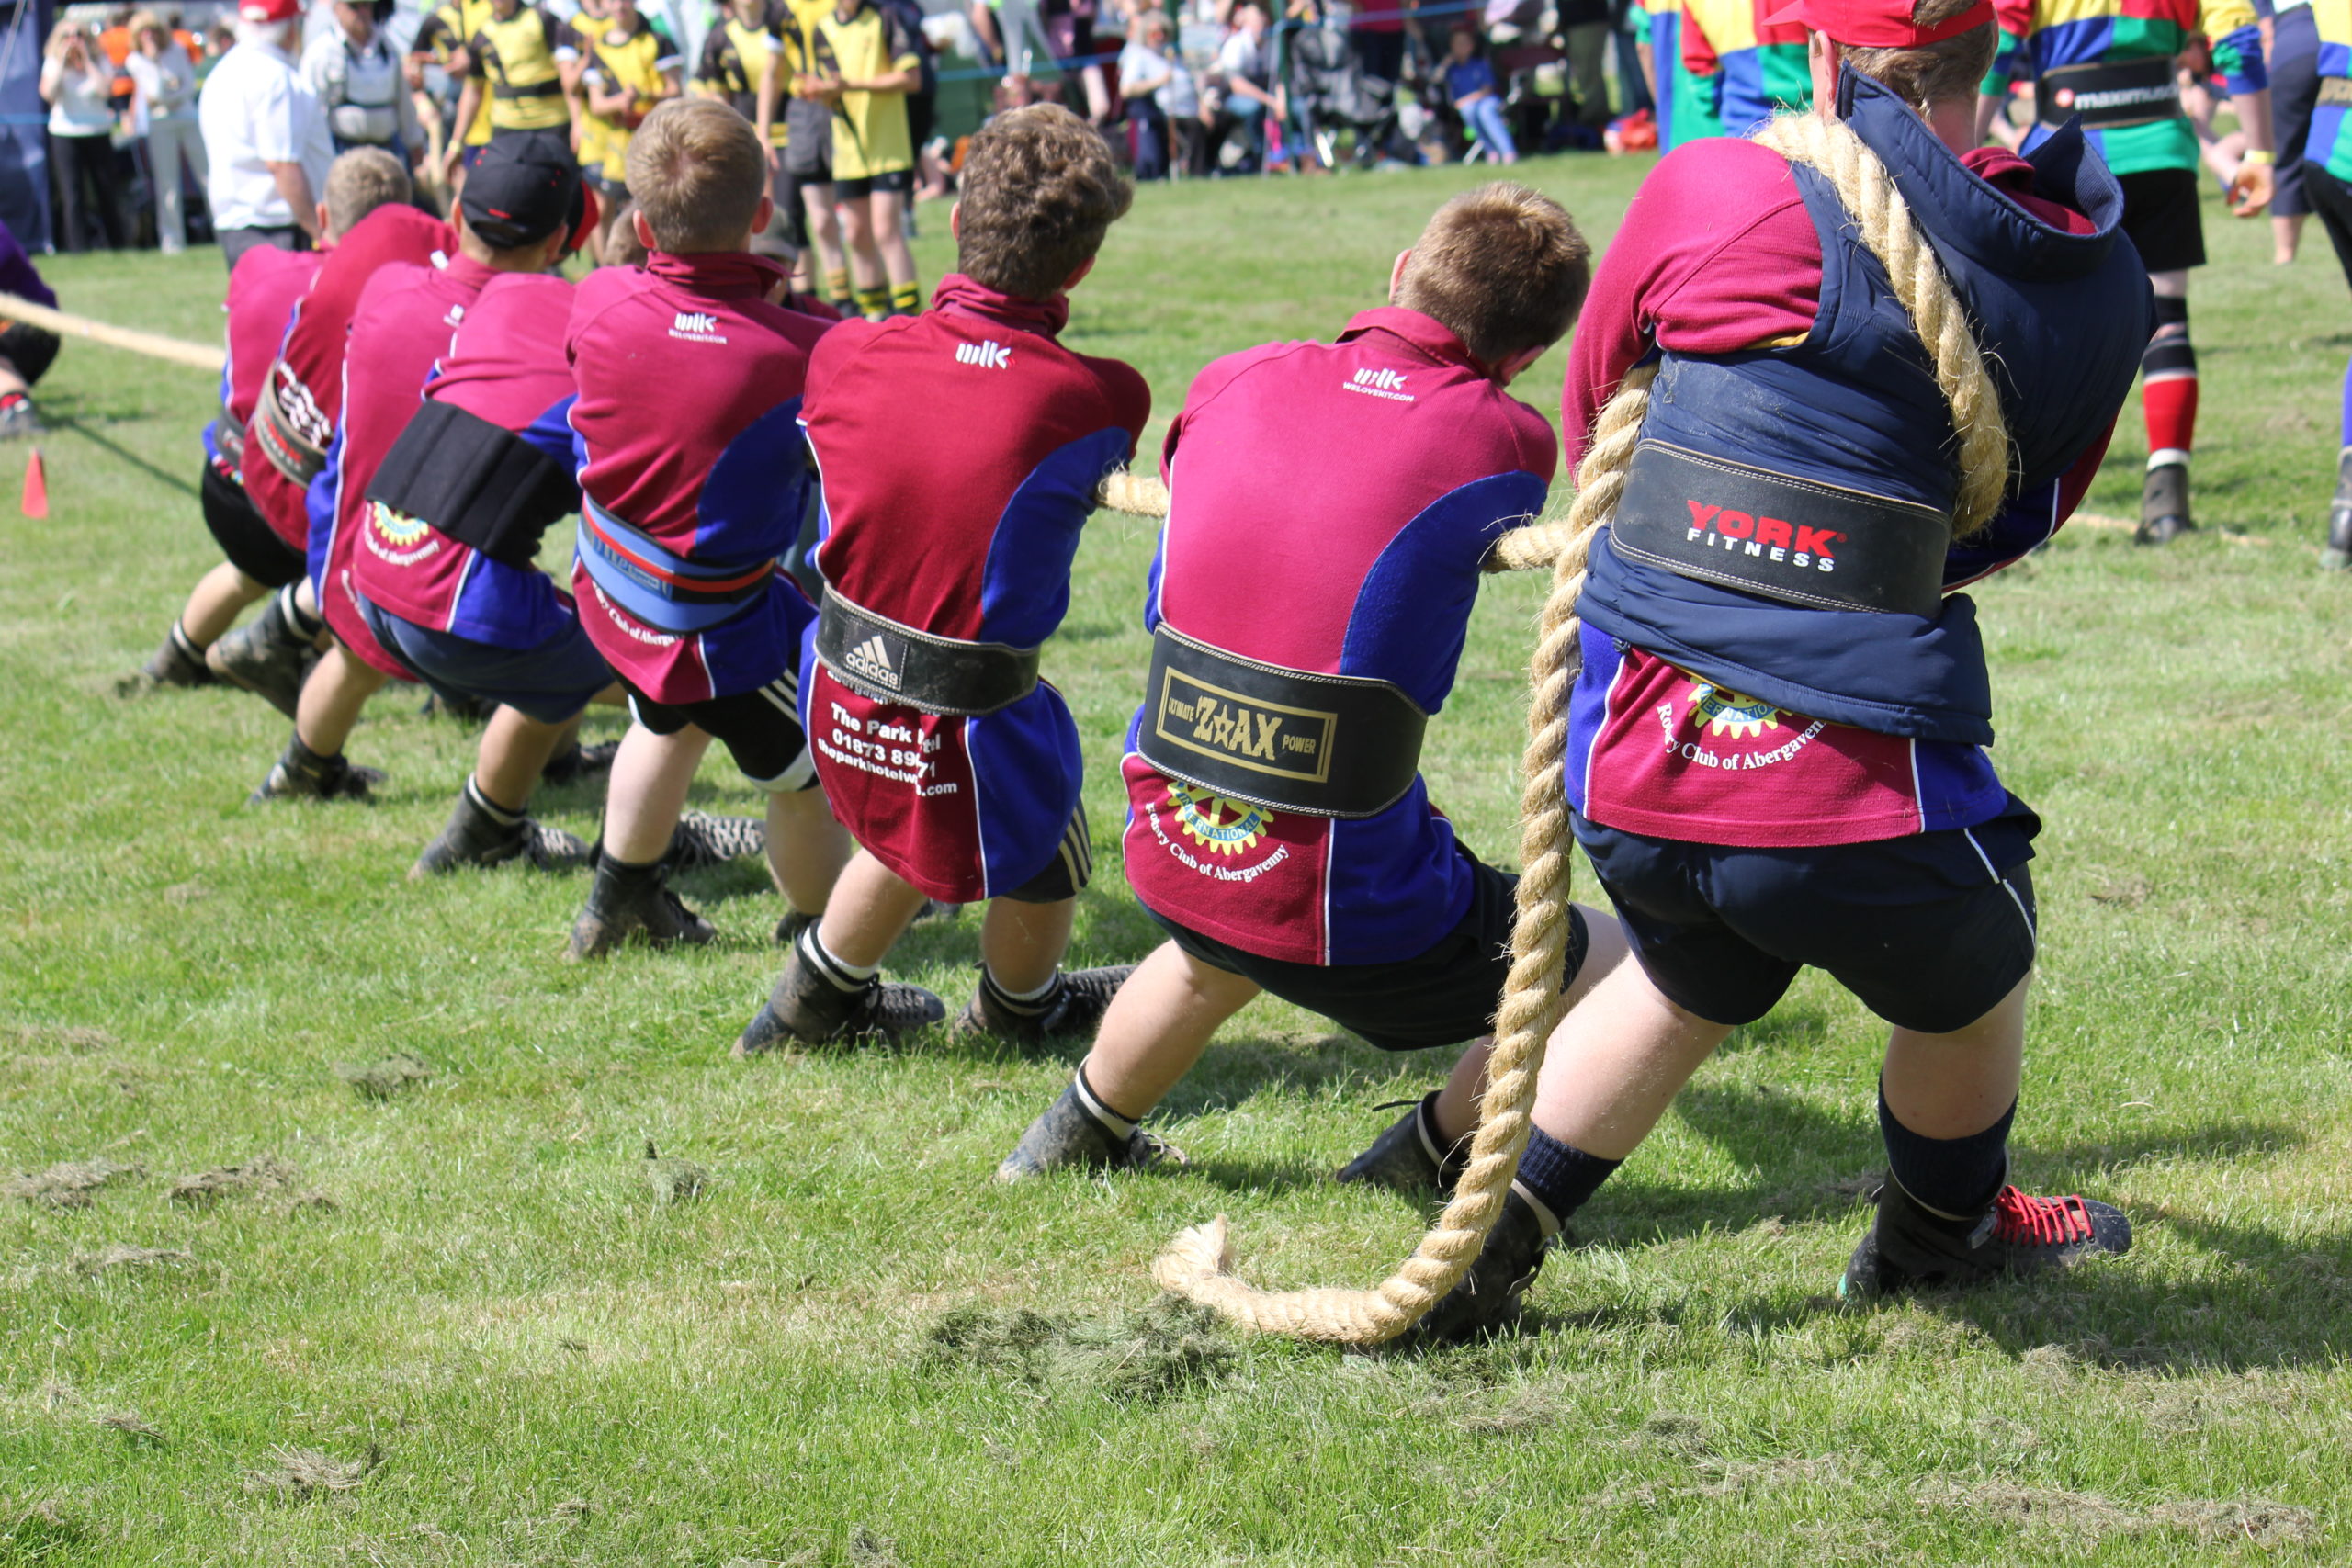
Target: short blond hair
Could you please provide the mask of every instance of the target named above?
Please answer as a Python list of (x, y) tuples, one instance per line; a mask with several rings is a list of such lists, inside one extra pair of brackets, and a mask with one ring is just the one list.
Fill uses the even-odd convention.
[[(1911, 48), (1868, 48), (1840, 45), (1843, 59), (1860, 75), (1868, 76), (1893, 90), (1907, 103), (1924, 107), (1938, 102), (1976, 96), (1978, 85), (1990, 70), (2000, 39), (1995, 21), (1989, 17), (1981, 25), (1936, 43)], [(1916, 0), (1911, 17), (1915, 25), (1931, 28), (1957, 19), (1974, 0)]]
[(1441, 207), (1414, 244), (1396, 288), (1395, 303), (1431, 317), (1454, 333), (1476, 357), (1492, 367), (1526, 349), (1547, 347), (1566, 334), (1580, 310), (1590, 285), (1590, 248), (1564, 208), (1549, 197), (1521, 185), (1498, 181), (1457, 196)]
[(627, 182), (631, 201), (644, 215), (658, 249), (673, 254), (741, 250), (769, 186), (766, 154), (752, 126), (731, 106), (712, 98), (679, 98), (659, 105), (634, 132), (626, 155)]
[(1055, 104), (1039, 104), (998, 114), (971, 137), (960, 178), (958, 213), (959, 270), (984, 286), (1021, 299), (1045, 299), (1060, 290), (1071, 276), (1097, 254), (1110, 226), (1132, 205), (1132, 188), (1117, 169), (1102, 134), (1069, 110)]
[(330, 167), (322, 193), (329, 231), (338, 238), (350, 232), (357, 224), (379, 208), (411, 202), (414, 191), (408, 170), (397, 157), (382, 148), (356, 148), (336, 157)]

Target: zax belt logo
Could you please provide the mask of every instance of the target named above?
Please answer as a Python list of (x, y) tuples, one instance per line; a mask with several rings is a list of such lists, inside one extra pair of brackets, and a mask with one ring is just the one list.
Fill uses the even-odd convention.
[(724, 344), (727, 339), (718, 332), (718, 320), (713, 313), (695, 311), (682, 311), (675, 314), (670, 335), (687, 341)]
[(1730, 551), (1826, 572), (1835, 571), (1834, 547), (1847, 536), (1844, 533), (1688, 500), (1691, 519), (1687, 539)]
[(842, 663), (848, 671), (891, 692), (899, 691), (901, 676), (892, 661), (883, 637), (877, 633), (853, 648), (842, 658)]
[(1337, 713), (1299, 708), (1231, 692), (1170, 669), (1165, 674), (1154, 721), (1158, 735), (1181, 748), (1255, 773), (1319, 784), (1328, 781), (1339, 719)]
[(1403, 374), (1391, 368), (1358, 368), (1348, 382), (1343, 384), (1343, 389), (1400, 402), (1414, 402), (1414, 397), (1402, 391), (1408, 378)]
[(957, 363), (987, 368), (1009, 368), (1011, 351), (1007, 346), (992, 340), (976, 344), (957, 344), (955, 356)]

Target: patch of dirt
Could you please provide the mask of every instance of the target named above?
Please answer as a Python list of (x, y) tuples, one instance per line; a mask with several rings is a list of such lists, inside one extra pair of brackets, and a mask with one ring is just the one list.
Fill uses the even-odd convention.
[(1545, 1430), (1567, 1423), (1577, 1416), (1577, 1403), (1558, 1393), (1535, 1383), (1514, 1389), (1498, 1404), (1480, 1400), (1476, 1405), (1464, 1400), (1448, 1401), (1462, 1430), (1479, 1435), (1512, 1436)]
[(92, 1027), (49, 1024), (23, 1024), (0, 1032), (0, 1039), (8, 1039), (17, 1050), (29, 1053), (59, 1051), (76, 1055), (89, 1055), (119, 1045), (118, 1038), (105, 1030)]
[(77, 1556), (94, 1542), (94, 1532), (80, 1514), (55, 1498), (20, 1505), (0, 1497), (0, 1562), (35, 1563)]
[(275, 1156), (266, 1155), (242, 1165), (221, 1168), (182, 1178), (175, 1182), (167, 1194), (173, 1201), (198, 1207), (210, 1206), (225, 1196), (243, 1196), (288, 1190), (300, 1175), (295, 1167)]
[(2192, 1534), (2210, 1544), (2245, 1540), (2267, 1551), (2284, 1545), (2312, 1545), (2322, 1539), (2317, 1515), (2310, 1508), (2256, 1499), (2231, 1501), (2189, 1501), (2161, 1504), (2150, 1511), (2150, 1519), (2161, 1528)]
[(2312, 1509), (2259, 1499), (2173, 1499), (2143, 1509), (2095, 1494), (2025, 1486), (1999, 1481), (1924, 1489), (1919, 1495), (1927, 1504), (1992, 1519), (2015, 1529), (2059, 1536), (2088, 1544), (2109, 1539), (2162, 1533), (2187, 1534), (2210, 1546), (2245, 1540), (2267, 1551), (2281, 1545), (2312, 1545), (2323, 1539), (2318, 1518)]
[(1802, 1486), (1814, 1491), (1846, 1478), (1842, 1466), (1834, 1457), (1783, 1456), (1751, 1461), (1732, 1461), (1709, 1458), (1700, 1461), (1701, 1481), (1695, 1489), (1699, 1495), (1713, 1498), (1732, 1497), (1789, 1486)]
[(647, 1180), (658, 1201), (667, 1204), (695, 1201), (703, 1195), (710, 1180), (710, 1174), (706, 1168), (688, 1160), (662, 1156), (652, 1140), (645, 1142), (644, 1168)]
[(99, 1157), (87, 1161), (61, 1163), (38, 1173), (19, 1176), (0, 1185), (0, 1196), (55, 1208), (80, 1208), (91, 1205), (93, 1193), (115, 1182), (138, 1179), (144, 1174), (142, 1168)]
[(119, 1244), (111, 1244), (98, 1252), (76, 1255), (72, 1267), (85, 1275), (94, 1276), (118, 1269), (144, 1269), (185, 1266), (194, 1261), (192, 1253), (186, 1249), (141, 1247)]
[(408, 1089), (430, 1080), (433, 1074), (428, 1064), (412, 1053), (401, 1052), (376, 1062), (365, 1064), (336, 1064), (333, 1069), (336, 1077), (352, 1087), (362, 1100), (379, 1102), (390, 1100)]
[(1091, 1389), (1116, 1399), (1148, 1401), (1168, 1397), (1222, 1379), (1238, 1359), (1238, 1352), (1220, 1330), (1220, 1318), (1207, 1308), (1172, 1297), (1163, 1297), (1152, 1306), (1103, 1319), (973, 1306), (945, 1314), (927, 1333), (922, 1361), (934, 1369), (975, 1367), (1039, 1389)]
[(895, 1540), (879, 1535), (867, 1527), (861, 1525), (853, 1528), (847, 1541), (847, 1559), (854, 1568), (901, 1568)]
[(345, 1461), (313, 1450), (279, 1450), (272, 1470), (252, 1472), (247, 1481), (248, 1490), (277, 1494), (288, 1497), (307, 1497), (354, 1490), (383, 1462), (380, 1447), (371, 1444), (362, 1459)]
[(160, 1428), (130, 1411), (120, 1411), (102, 1415), (97, 1419), (97, 1425), (120, 1432), (132, 1448), (161, 1448), (166, 1446), (165, 1436)]

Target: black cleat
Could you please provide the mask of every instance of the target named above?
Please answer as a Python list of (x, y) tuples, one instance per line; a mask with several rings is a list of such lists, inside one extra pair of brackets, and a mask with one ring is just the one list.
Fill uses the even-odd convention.
[(550, 760), (541, 772), (542, 782), (560, 786), (608, 774), (618, 749), (617, 741), (603, 741), (585, 745), (576, 745), (571, 750)]
[(416, 882), (469, 866), (489, 868), (520, 859), (540, 870), (565, 870), (586, 863), (590, 847), (577, 836), (548, 827), (526, 815), (512, 822), (500, 821), (477, 801), (470, 787), (462, 792), (447, 823), (410, 870), (409, 879)]
[(2122, 1254), (2132, 1245), (2130, 1219), (2114, 1206), (2076, 1196), (2041, 1199), (2006, 1185), (1983, 1215), (1953, 1220), (1927, 1210), (1891, 1179), (1879, 1192), (1874, 1222), (1853, 1253), (1839, 1286), (1840, 1296), (1883, 1295), (1918, 1286), (1961, 1286), (2069, 1265), (2090, 1256)]
[(565, 954), (571, 962), (599, 958), (626, 942), (637, 941), (658, 949), (678, 944), (705, 945), (715, 940), (716, 931), (666, 886), (668, 867), (660, 862), (649, 866), (626, 866), (605, 856), (597, 860), (595, 876), (586, 906), (575, 921)]
[(1433, 1192), (1450, 1199), (1466, 1158), (1467, 1140), (1450, 1148), (1442, 1147), (1431, 1114), (1438, 1094), (1432, 1091), (1387, 1129), (1365, 1150), (1335, 1174), (1336, 1181), (1376, 1185), (1415, 1196)]
[(1013, 1151), (1000, 1163), (994, 1180), (1008, 1183), (1066, 1168), (1100, 1169), (1134, 1169), (1164, 1164), (1183, 1165), (1187, 1162), (1182, 1151), (1136, 1127), (1123, 1138), (1091, 1113), (1074, 1083), (1025, 1131)]
[(877, 1037), (892, 1042), (941, 1021), (946, 1013), (944, 1002), (930, 991), (911, 985), (872, 978), (856, 989), (845, 991), (817, 970), (796, 946), (774, 987), (769, 1000), (741, 1034), (731, 1053), (739, 1060), (798, 1044), (817, 1044), (834, 1040)]
[(220, 679), (261, 696), (291, 720), (296, 716), (300, 690), (316, 654), (313, 641), (290, 626), (278, 601), (274, 598), (252, 622), (221, 637), (208, 649), (204, 658), (210, 671)]
[(352, 766), (342, 754), (322, 757), (308, 749), (298, 738), (290, 740), (288, 749), (249, 798), (248, 804), (259, 805), (277, 800), (300, 799), (323, 801), (345, 800), (371, 803), (374, 787), (385, 782), (386, 775), (378, 769)]
[(216, 684), (217, 678), (206, 664), (202, 651), (187, 643), (176, 623), (158, 650), (134, 673), (117, 682), (116, 696), (130, 699), (168, 688), (187, 689)]
[(1424, 1343), (1453, 1343), (1508, 1325), (1519, 1316), (1523, 1296), (1536, 1278), (1552, 1240), (1535, 1206), (1514, 1186), (1481, 1252), (1464, 1279), (1415, 1325), (1411, 1335)]
[(2333, 570), (2352, 570), (2352, 446), (2347, 446), (2340, 454), (2338, 485), (2331, 506), (2328, 532), (2321, 560), (2324, 569)]
[(766, 844), (764, 821), (756, 818), (718, 816), (697, 811), (683, 812), (664, 860), (674, 872), (698, 870), (734, 860), (763, 855)]
[(477, 725), (487, 722), (499, 705), (494, 701), (466, 694), (443, 694), (429, 691), (418, 711), (419, 716), (448, 718), (461, 723)]
[(972, 1000), (956, 1021), (955, 1033), (981, 1033), (1015, 1043), (1040, 1043), (1060, 1039), (1091, 1039), (1116, 992), (1136, 969), (1135, 964), (1058, 972), (1055, 987), (1036, 1001), (1018, 1001), (1003, 994), (984, 971)]
[(2135, 544), (2162, 546), (2196, 528), (2190, 513), (2188, 466), (2184, 463), (2168, 463), (2148, 470), (2144, 479), (2142, 520), (2134, 535)]

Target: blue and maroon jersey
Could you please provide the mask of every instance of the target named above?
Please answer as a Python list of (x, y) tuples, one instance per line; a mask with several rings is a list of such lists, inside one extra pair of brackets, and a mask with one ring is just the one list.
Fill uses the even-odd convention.
[(282, 350), (295, 310), (314, 281), (326, 254), (320, 252), (293, 252), (259, 244), (248, 250), (232, 272), (224, 305), (226, 356), (220, 384), (220, 416), (205, 427), (203, 437), (207, 457), (225, 478), (243, 482), (238, 462), (243, 451), (245, 429), (252, 417), (264, 378)]
[[(956, 274), (942, 279), (927, 314), (882, 322), (847, 321), (828, 335), (811, 360), (803, 421), (822, 488), (819, 567), (829, 587), (863, 609), (934, 636), (1034, 649), (1050, 637), (1067, 614), (1071, 564), (1101, 481), (1132, 457), (1149, 411), (1149, 389), (1126, 364), (1075, 354), (1056, 341), (1069, 313), (1066, 296), (1044, 302), (1007, 297)], [(941, 901), (974, 902), (1019, 887), (1045, 870), (1059, 852), (1080, 798), (1080, 756), (1077, 728), (1060, 694), (1045, 682), (998, 713), (946, 717), (871, 700), (838, 682), (811, 656), (801, 682), (804, 720), (830, 804), (860, 843), (903, 878)]]
[[(531, 649), (565, 631), (574, 618), (569, 599), (543, 570), (494, 559), (424, 522), (361, 501), (352, 577), (360, 593), (391, 615), (423, 626), (503, 648)], [(573, 378), (562, 347), (573, 301), (573, 286), (556, 275), (514, 273), (496, 276), (480, 290), (424, 389), (424, 401), (453, 405), (514, 434), (571, 471), (574, 445), (567, 417), (573, 397)]]
[[(1225, 357), (1201, 372), (1166, 440), (1163, 458), (1172, 502), (1154, 567), (1145, 620), (1241, 657), (1309, 672), (1387, 681), (1432, 715), (1450, 695), (1486, 558), (1499, 536), (1541, 511), (1558, 454), (1548, 421), (1510, 396), (1450, 331), (1422, 313), (1389, 307), (1359, 314), (1335, 344), (1280, 343)], [(1268, 809), (1164, 777), (1136, 753), (1133, 728), (1122, 768), (1131, 807), (1125, 840), (1125, 874), (1137, 897), (1155, 912), (1244, 951), (1295, 963), (1346, 965), (1403, 961), (1425, 952), (1460, 923), (1471, 897), (1471, 863), (1419, 778), (1400, 800), (1371, 818), (1343, 819)]]
[(413, 681), (407, 666), (380, 647), (359, 612), (354, 571), (361, 536), (372, 527), (367, 492), (381, 463), (422, 403), (425, 382), (481, 290), (498, 274), (491, 267), (457, 254), (440, 266), (399, 265), (380, 269), (368, 281), (353, 321), (343, 377), (340, 412), (325, 469), (311, 488), (313, 527), (310, 542), (311, 573), (322, 612), (333, 632), (353, 652), (387, 675)]
[[(411, 207), (397, 205), (379, 209), (340, 239), (321, 261), (315, 277), (287, 324), (283, 346), (269, 368), (266, 388), (301, 438), (322, 453), (333, 439), (343, 397), (343, 370), (350, 327), (363, 292), (375, 271), (394, 263), (428, 264), (457, 251), (455, 231), (447, 225)], [(243, 479), (254, 506), (285, 542), (298, 550), (308, 547), (311, 505), (302, 491), (256, 450), (250, 430)]]
[(602, 268), (577, 286), (566, 344), (578, 395), (570, 415), (583, 498), (572, 584), (582, 625), (623, 680), (658, 703), (689, 704), (758, 689), (799, 668), (802, 632), (813, 622), (813, 606), (775, 563), (798, 537), (812, 493), (798, 416), (810, 352), (830, 323), (770, 302), (767, 294), (784, 276), (775, 264), (743, 253), (655, 254), (642, 269)]

